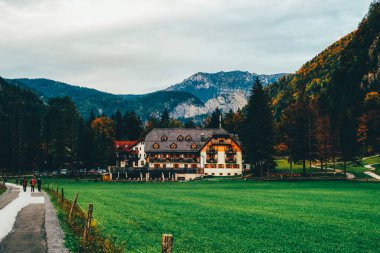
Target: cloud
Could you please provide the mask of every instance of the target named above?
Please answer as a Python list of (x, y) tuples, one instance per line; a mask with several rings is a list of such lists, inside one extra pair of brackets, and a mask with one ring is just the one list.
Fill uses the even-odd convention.
[(267, 1), (239, 0), (232, 1), (222, 0), (126, 0), (67, 0), (63, 1), (53, 0), (0, 0), (0, 58), (0, 75), (7, 77), (44, 77), (116, 93), (141, 93), (166, 87), (181, 80), (198, 71), (210, 72), (234, 70), (244, 70), (261, 73), (294, 72), (304, 63), (336, 40), (355, 29), (367, 10), (371, 0), (313, 0), (307, 1), (299, 0)]

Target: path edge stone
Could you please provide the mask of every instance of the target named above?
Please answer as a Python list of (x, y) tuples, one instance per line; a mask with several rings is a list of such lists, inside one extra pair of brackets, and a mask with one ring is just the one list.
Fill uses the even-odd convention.
[(46, 192), (42, 192), (45, 198), (45, 227), (47, 242), (48, 253), (70, 253), (70, 252), (64, 245), (64, 240), (65, 236), (60, 224), (57, 216), (57, 212), (51, 202), (50, 197)]

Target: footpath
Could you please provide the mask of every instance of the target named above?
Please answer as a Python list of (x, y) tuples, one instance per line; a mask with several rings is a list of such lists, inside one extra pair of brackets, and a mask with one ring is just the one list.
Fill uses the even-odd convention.
[(23, 192), (22, 187), (14, 184), (6, 183), (8, 190), (0, 196), (0, 252), (31, 253), (66, 253), (70, 252), (64, 246), (64, 235), (60, 227), (56, 212), (50, 201), (49, 197), (46, 193), (32, 192), (29, 186), (26, 192)]

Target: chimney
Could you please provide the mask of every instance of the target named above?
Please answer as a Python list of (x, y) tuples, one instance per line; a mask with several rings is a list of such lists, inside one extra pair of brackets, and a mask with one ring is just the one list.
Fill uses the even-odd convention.
[(222, 115), (220, 111), (219, 116), (219, 128), (222, 128)]

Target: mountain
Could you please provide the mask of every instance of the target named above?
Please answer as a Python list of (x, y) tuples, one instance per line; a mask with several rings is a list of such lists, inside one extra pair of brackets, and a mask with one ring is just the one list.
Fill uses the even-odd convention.
[(245, 106), (253, 80), (259, 77), (266, 85), (277, 80), (285, 74), (267, 75), (258, 75), (247, 72), (235, 71), (231, 72), (221, 72), (213, 74), (207, 73), (198, 73), (183, 81), (182, 83), (174, 85), (164, 90), (141, 95), (117, 95), (99, 91), (94, 89), (86, 88), (46, 79), (8, 79), (7, 81), (17, 86), (29, 89), (38, 95), (42, 101), (47, 102), (49, 98), (67, 96), (71, 97), (80, 112), (84, 117), (88, 117), (92, 110), (101, 114), (111, 115), (119, 108), (122, 112), (134, 110), (144, 121), (151, 116), (159, 116), (162, 112), (164, 107), (168, 109), (172, 117), (181, 119), (194, 118), (203, 118), (218, 107), (226, 112), (231, 109), (235, 111)]
[(218, 108), (226, 112), (231, 109), (235, 111), (244, 107), (247, 103), (247, 99), (250, 93), (253, 81), (259, 78), (265, 86), (277, 81), (277, 80), (285, 75), (284, 73), (269, 75), (259, 75), (254, 73), (239, 71), (232, 71), (228, 72), (208, 73), (199, 72), (186, 79), (180, 83), (173, 85), (166, 89), (166, 91), (181, 91), (191, 93), (199, 98), (204, 102), (204, 106), (194, 106), (187, 103), (183, 103), (177, 106), (172, 113), (173, 116), (178, 117), (182, 115), (187, 118), (194, 117), (198, 115), (206, 114)]
[(100, 114), (113, 115), (119, 108), (122, 112), (134, 110), (144, 121), (150, 116), (158, 116), (165, 107), (170, 111), (181, 103), (188, 103), (197, 106), (202, 106), (203, 102), (193, 95), (185, 92), (175, 91), (159, 91), (142, 95), (117, 95), (99, 91), (94, 89), (86, 88), (46, 79), (8, 79), (8, 82), (18, 86), (30, 89), (35, 92), (45, 103), (49, 98), (66, 96), (71, 97), (77, 107), (79, 112), (85, 117), (89, 116), (91, 110)]
[(271, 98), (275, 113), (275, 117), (279, 120), (283, 111), (290, 105), (302, 100), (309, 100), (325, 106), (329, 110), (336, 112), (350, 108), (350, 114), (360, 114), (364, 109), (364, 101), (369, 94), (379, 96), (380, 84), (380, 5), (379, 1), (374, 1), (371, 5), (369, 12), (359, 25), (358, 29), (347, 35), (338, 41), (334, 43), (311, 60), (303, 65), (295, 74), (286, 75), (277, 82), (270, 85), (267, 88)]

